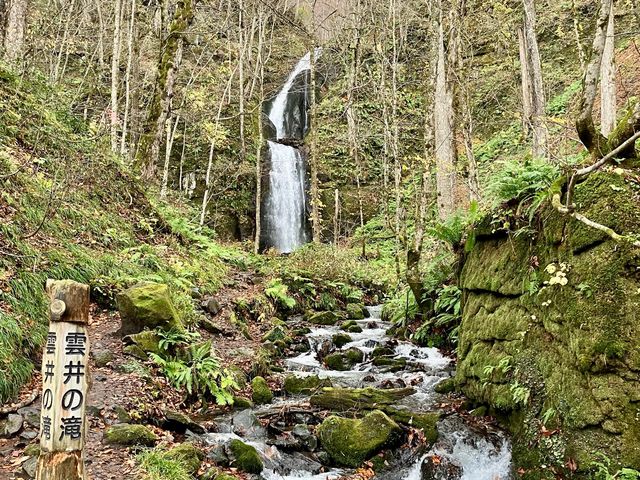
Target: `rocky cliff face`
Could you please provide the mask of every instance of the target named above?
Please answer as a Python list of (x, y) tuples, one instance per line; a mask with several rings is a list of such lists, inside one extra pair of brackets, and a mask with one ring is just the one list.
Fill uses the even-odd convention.
[[(524, 478), (554, 478), (549, 466), (574, 470), (584, 471), (601, 451), (617, 463), (636, 468), (640, 467), (640, 252), (576, 221), (562, 216), (549, 208), (540, 215), (533, 228), (521, 230), (517, 233), (492, 229), (489, 224), (478, 229), (474, 247), (465, 260), (461, 275), (464, 303), (459, 345), (459, 365), (456, 380), (461, 389), (473, 402), (486, 406), (507, 424), (514, 435), (514, 458), (516, 465), (528, 469)], [(640, 232), (639, 185), (624, 176), (600, 173), (578, 187), (576, 201), (581, 212), (621, 233)]]

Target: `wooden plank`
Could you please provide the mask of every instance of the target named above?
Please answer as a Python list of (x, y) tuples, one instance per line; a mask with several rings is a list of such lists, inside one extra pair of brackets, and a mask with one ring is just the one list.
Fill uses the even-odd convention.
[(84, 447), (87, 429), (85, 410), (88, 397), (89, 379), (89, 340), (86, 327), (89, 316), (89, 286), (70, 281), (53, 281), (49, 280), (46, 287), (50, 300), (50, 323), (42, 359), (42, 377), (43, 381), (42, 396), (40, 443), (42, 453), (39, 459), (36, 480), (79, 480), (85, 478), (82, 452)]

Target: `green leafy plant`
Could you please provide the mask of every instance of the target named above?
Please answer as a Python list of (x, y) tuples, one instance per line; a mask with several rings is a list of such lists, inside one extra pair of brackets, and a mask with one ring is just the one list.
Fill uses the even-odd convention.
[(265, 290), (265, 295), (270, 298), (276, 301), (281, 306), (285, 308), (291, 309), (296, 306), (296, 301), (294, 297), (289, 296), (289, 291), (287, 286), (283, 283), (281, 278), (276, 278), (271, 280)]
[(623, 468), (613, 473), (610, 471), (612, 470), (611, 459), (604, 454), (600, 452), (597, 455), (598, 459), (594, 461), (590, 464), (591, 469), (596, 470), (592, 476), (593, 480), (640, 480), (640, 472), (637, 470), (629, 468)]
[(155, 333), (160, 337), (159, 346), (163, 351), (171, 351), (177, 346), (191, 343), (201, 337), (199, 333), (185, 330), (180, 330), (173, 328), (169, 330), (157, 329)]
[(520, 404), (524, 406), (528, 403), (531, 393), (529, 388), (515, 380), (510, 384), (509, 388), (513, 399), (516, 404)]
[(205, 403), (207, 398), (213, 398), (219, 405), (229, 405), (233, 403), (232, 391), (239, 388), (232, 375), (225, 369), (221, 368), (220, 360), (213, 355), (211, 341), (190, 346), (185, 353), (184, 358), (179, 358), (175, 356), (170, 356), (166, 358), (156, 354), (150, 354), (151, 358), (159, 367), (174, 388), (186, 392), (188, 396), (197, 396)]
[(519, 201), (519, 207), (526, 202), (531, 202), (529, 214), (537, 209), (549, 196), (549, 192), (553, 184), (560, 176), (560, 171), (558, 167), (549, 163), (545, 160), (535, 159), (528, 159), (523, 162), (514, 160), (503, 162), (502, 167), (492, 177), (487, 188), (487, 194), (496, 206), (512, 200)]

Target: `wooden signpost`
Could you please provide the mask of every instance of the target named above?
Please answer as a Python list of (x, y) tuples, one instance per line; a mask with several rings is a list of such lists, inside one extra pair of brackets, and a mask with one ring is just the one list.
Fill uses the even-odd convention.
[(50, 323), (42, 360), (42, 379), (43, 383), (41, 412), (40, 439), (41, 452), (36, 473), (36, 480), (85, 480), (83, 452), (86, 434), (85, 408), (87, 401), (89, 381), (88, 361), (89, 357), (89, 341), (86, 328), (89, 317), (89, 286), (71, 281), (58, 281), (48, 280), (46, 287), (50, 300)]

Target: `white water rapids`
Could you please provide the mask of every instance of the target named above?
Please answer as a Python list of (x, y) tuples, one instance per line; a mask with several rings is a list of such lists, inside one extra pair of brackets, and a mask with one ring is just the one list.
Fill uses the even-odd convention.
[[(308, 335), (311, 351), (285, 360), (287, 373), (299, 376), (317, 375), (321, 378), (330, 378), (334, 386), (355, 387), (394, 385), (411, 385), (416, 389), (416, 393), (400, 401), (396, 406), (415, 412), (433, 411), (443, 399), (434, 390), (435, 385), (453, 374), (453, 363), (434, 348), (418, 347), (408, 342), (397, 342), (385, 333), (390, 325), (380, 319), (381, 307), (373, 307), (368, 309), (372, 317), (357, 322), (364, 330), (360, 333), (350, 333), (352, 341), (343, 346), (341, 350), (356, 347), (365, 353), (364, 361), (349, 371), (337, 371), (326, 368), (318, 359), (318, 351), (337, 333), (341, 332), (338, 326), (312, 328)], [(439, 439), (428, 452), (422, 452), (374, 478), (384, 480), (435, 480), (439, 479), (478, 480), (511, 480), (511, 448), (507, 438), (501, 431), (493, 430), (478, 432), (465, 423), (464, 419), (456, 415), (450, 415), (438, 423)], [(300, 463), (301, 454), (288, 452), (269, 444), (268, 435), (264, 429), (257, 427), (258, 431), (249, 433), (238, 432), (246, 442), (254, 446), (262, 456), (265, 463), (265, 469), (259, 478), (266, 480), (335, 480), (349, 474), (348, 470), (331, 469), (323, 472), (313, 453)], [(405, 358), (408, 368), (397, 372), (390, 372), (372, 365), (369, 356), (375, 346), (386, 346), (394, 349), (396, 358)], [(431, 460), (435, 455), (454, 467), (455, 476), (425, 476), (422, 470), (423, 463)], [(265, 407), (257, 407), (252, 411), (259, 415), (260, 409), (277, 407), (283, 410), (300, 403), (305, 397), (277, 398), (274, 403)], [(229, 432), (208, 434), (207, 438), (210, 443), (217, 444), (237, 435)], [(227, 422), (234, 425), (238, 414)]]

